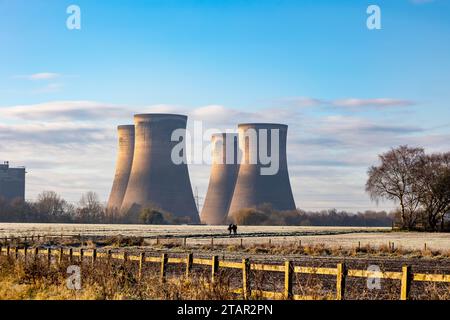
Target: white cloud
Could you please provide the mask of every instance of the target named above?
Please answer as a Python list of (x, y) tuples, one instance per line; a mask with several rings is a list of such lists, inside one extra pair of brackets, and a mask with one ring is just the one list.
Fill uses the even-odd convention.
[(22, 105), (0, 108), (0, 116), (8, 118), (13, 118), (25, 120), (38, 120), (48, 122), (66, 120), (64, 121), (97, 120), (126, 117), (134, 112), (124, 107), (115, 105), (92, 101), (51, 101), (53, 102), (48, 102), (30, 105)]
[(407, 100), (388, 98), (363, 99), (358, 98), (348, 98), (344, 99), (340, 99), (332, 101), (331, 103), (333, 106), (344, 107), (380, 107), (409, 106), (414, 105), (414, 102)]
[[(352, 209), (375, 208), (364, 191), (367, 167), (377, 161), (377, 155), (393, 146), (404, 144), (424, 146), (428, 151), (442, 151), (448, 148), (450, 133), (432, 134), (422, 127), (403, 124), (399, 121), (376, 120), (369, 118), (339, 115), (315, 116), (302, 114), (303, 109), (293, 106), (289, 107), (244, 111), (219, 105), (211, 105), (194, 108), (162, 104), (143, 107), (123, 106), (93, 101), (54, 101), (38, 104), (0, 107), (0, 153), (3, 160), (10, 160), (16, 165), (26, 165), (28, 171), (27, 198), (33, 198), (42, 190), (53, 189), (72, 201), (77, 201), (81, 193), (90, 190), (97, 191), (106, 202), (113, 179), (117, 145), (116, 136), (116, 125), (133, 123), (133, 114), (151, 112), (188, 114), (190, 120), (203, 120), (205, 128), (234, 129), (240, 122), (276, 122), (289, 124), (288, 143), (288, 160), (294, 194), (299, 207), (311, 209), (323, 209), (332, 207)], [(200, 196), (204, 198), (209, 178), (209, 165), (190, 165), (191, 184), (198, 188)]]
[(36, 81), (43, 80), (51, 80), (62, 77), (61, 76), (61, 74), (48, 72), (40, 72), (42, 73), (38, 73), (26, 75), (19, 75), (14, 77), (24, 79)]

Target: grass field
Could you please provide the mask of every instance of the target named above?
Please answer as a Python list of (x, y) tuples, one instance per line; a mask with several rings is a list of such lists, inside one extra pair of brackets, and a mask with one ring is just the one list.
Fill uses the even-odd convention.
[(186, 238), (187, 244), (194, 245), (201, 245), (210, 243), (212, 236), (215, 244), (230, 245), (239, 245), (241, 240), (248, 245), (268, 244), (269, 240), (273, 244), (294, 244), (300, 242), (305, 245), (315, 245), (322, 244), (332, 246), (338, 245), (344, 248), (352, 248), (359, 245), (383, 246), (393, 242), (396, 247), (412, 250), (422, 250), (426, 244), (428, 249), (445, 251), (450, 250), (450, 233), (395, 232), (391, 232), (390, 228), (338, 227), (283, 227), (261, 226), (240, 226), (238, 237), (229, 237), (225, 226), (166, 226), (132, 225), (84, 225), (62, 224), (10, 224), (2, 223), (0, 227), (0, 237), (11, 236), (54, 235), (62, 234), (67, 235), (99, 236), (115, 236), (120, 235), (128, 237), (144, 237), (150, 242), (158, 238)]

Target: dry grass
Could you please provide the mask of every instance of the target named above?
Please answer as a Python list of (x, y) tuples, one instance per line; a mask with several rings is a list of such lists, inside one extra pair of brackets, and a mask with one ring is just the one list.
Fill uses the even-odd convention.
[[(198, 266), (194, 269), (190, 278), (184, 277), (184, 269), (173, 265), (168, 270), (167, 280), (163, 282), (159, 279), (158, 264), (145, 264), (143, 271), (143, 278), (139, 280), (136, 263), (131, 262), (99, 260), (94, 264), (86, 260), (82, 265), (82, 290), (69, 290), (66, 285), (69, 262), (65, 260), (60, 264), (55, 261), (49, 266), (46, 259), (29, 257), (26, 263), (22, 259), (16, 260), (11, 257), (0, 256), (0, 300), (10, 299), (19, 300), (29, 299), (44, 300), (142, 300), (153, 299), (162, 300), (225, 300), (242, 299), (240, 295), (232, 294), (231, 290), (242, 287), (240, 270), (232, 269), (219, 269), (215, 283), (211, 286), (210, 275), (210, 268)], [(354, 278), (347, 278), (345, 298), (352, 300), (399, 300), (400, 282), (391, 280), (382, 280), (382, 286), (380, 290), (369, 290), (366, 283), (368, 279)], [(333, 298), (335, 291), (335, 277), (317, 275), (313, 274), (296, 274), (294, 281), (294, 294), (315, 299)], [(251, 271), (250, 276), (250, 289), (256, 292), (257, 290), (283, 292), (284, 273), (273, 272)], [(423, 300), (450, 300), (450, 283), (418, 283), (414, 282), (412, 288), (412, 298)], [(252, 299), (263, 299), (257, 293)]]
[(131, 264), (98, 262), (94, 266), (87, 263), (82, 266), (82, 290), (69, 290), (66, 285), (68, 263), (48, 265), (44, 259), (31, 259), (25, 263), (21, 260), (17, 260), (3, 256), (0, 259), (0, 300), (27, 300), (31, 299), (42, 300), (80, 300), (105, 300), (154, 299), (163, 300), (174, 299), (178, 300), (207, 299), (223, 300), (237, 298), (230, 293), (229, 283), (223, 278), (219, 277), (214, 286), (210, 286), (208, 277), (201, 275), (187, 279), (183, 277), (168, 278), (165, 283), (161, 282), (156, 272), (147, 272), (140, 281), (138, 278), (135, 266)]

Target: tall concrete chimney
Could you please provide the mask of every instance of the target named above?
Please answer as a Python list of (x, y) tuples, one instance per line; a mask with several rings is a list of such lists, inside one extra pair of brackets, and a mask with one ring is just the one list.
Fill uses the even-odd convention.
[(181, 136), (182, 141), (172, 141), (172, 134), (176, 129), (186, 130), (187, 117), (183, 115), (167, 114), (139, 114), (134, 116), (135, 126), (135, 143), (133, 163), (127, 189), (122, 206), (122, 211), (134, 215), (141, 209), (148, 206), (168, 212), (177, 217), (188, 217), (190, 221), (195, 223), (199, 221), (198, 211), (194, 199), (186, 162), (179, 164), (175, 164), (171, 156), (173, 148), (182, 144), (185, 148), (185, 131)]
[(212, 135), (212, 166), (208, 189), (201, 215), (202, 223), (213, 225), (225, 224), (235, 186), (239, 167), (237, 160), (238, 134), (229, 133), (221, 133)]
[(135, 130), (134, 125), (122, 125), (118, 127), (118, 151), (115, 176), (108, 203), (108, 207), (110, 214), (114, 215), (118, 214), (122, 204), (127, 187), (132, 166), (135, 140)]
[[(286, 152), (287, 132), (288, 126), (281, 124), (252, 123), (248, 124), (240, 124), (238, 128), (240, 156), (240, 166), (236, 184), (229, 211), (230, 217), (238, 210), (246, 208), (254, 208), (263, 204), (271, 204), (273, 209), (281, 211), (288, 210), (294, 210), (296, 207), (292, 192), (288, 173)], [(270, 172), (270, 164), (268, 165), (266, 159), (262, 160), (263, 156), (278, 157), (278, 170), (275, 172)], [(277, 143), (279, 148), (275, 150), (276, 154), (271, 154), (273, 143)], [(267, 150), (262, 150), (261, 146), (267, 144)], [(271, 133), (274, 128), (274, 134)]]

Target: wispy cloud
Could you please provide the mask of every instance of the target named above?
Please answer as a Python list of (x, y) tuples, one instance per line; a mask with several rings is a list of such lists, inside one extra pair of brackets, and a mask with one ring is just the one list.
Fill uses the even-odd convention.
[(332, 101), (331, 105), (339, 107), (348, 107), (352, 108), (363, 107), (379, 107), (383, 108), (388, 107), (400, 107), (416, 105), (413, 101), (400, 99), (386, 98), (365, 99), (355, 98), (347, 98), (345, 99), (340, 99)]
[[(106, 200), (113, 180), (117, 144), (116, 124), (128, 124), (133, 122), (133, 114), (146, 112), (181, 113), (189, 116), (188, 129), (192, 129), (192, 120), (202, 120), (205, 128), (232, 129), (242, 122), (278, 122), (289, 124), (288, 143), (289, 166), (294, 194), (299, 207), (318, 208), (330, 207), (349, 208), (356, 204), (362, 208), (374, 208), (364, 191), (367, 167), (373, 164), (379, 154), (393, 146), (404, 144), (425, 146), (430, 151), (447, 149), (450, 133), (431, 134), (429, 130), (420, 126), (408, 125), (400, 121), (389, 121), (361, 116), (336, 114), (314, 115), (303, 114), (303, 109), (294, 106), (279, 108), (245, 111), (220, 105), (210, 105), (193, 108), (162, 104), (142, 107), (117, 105), (88, 100), (82, 101), (56, 101), (30, 105), (0, 107), (0, 149), (2, 156), (18, 165), (26, 165), (28, 169), (28, 197), (32, 198), (43, 189), (54, 189), (72, 201), (76, 201), (82, 192), (89, 190), (97, 191)], [(206, 165), (191, 165), (189, 169), (193, 186), (198, 187), (200, 195), (204, 196), (207, 188), (210, 168)]]
[(92, 101), (53, 101), (38, 104), (28, 105), (22, 105), (0, 108), (0, 116), (8, 118), (13, 118), (27, 120), (39, 120), (48, 122), (57, 121), (68, 121), (93, 120), (119, 118), (129, 116), (133, 113), (134, 110), (128, 110), (124, 107), (115, 105)]
[(327, 107), (327, 106), (357, 109), (358, 108), (377, 108), (400, 107), (412, 106), (416, 104), (414, 101), (404, 99), (388, 98), (344, 98), (331, 100), (329, 99), (306, 97), (289, 97), (275, 100), (274, 104), (290, 107), (304, 108), (322, 106)]
[(61, 74), (49, 72), (40, 72), (42, 73), (38, 73), (26, 75), (19, 75), (15, 76), (15, 78), (31, 80), (35, 81), (44, 80), (53, 80), (61, 77)]

